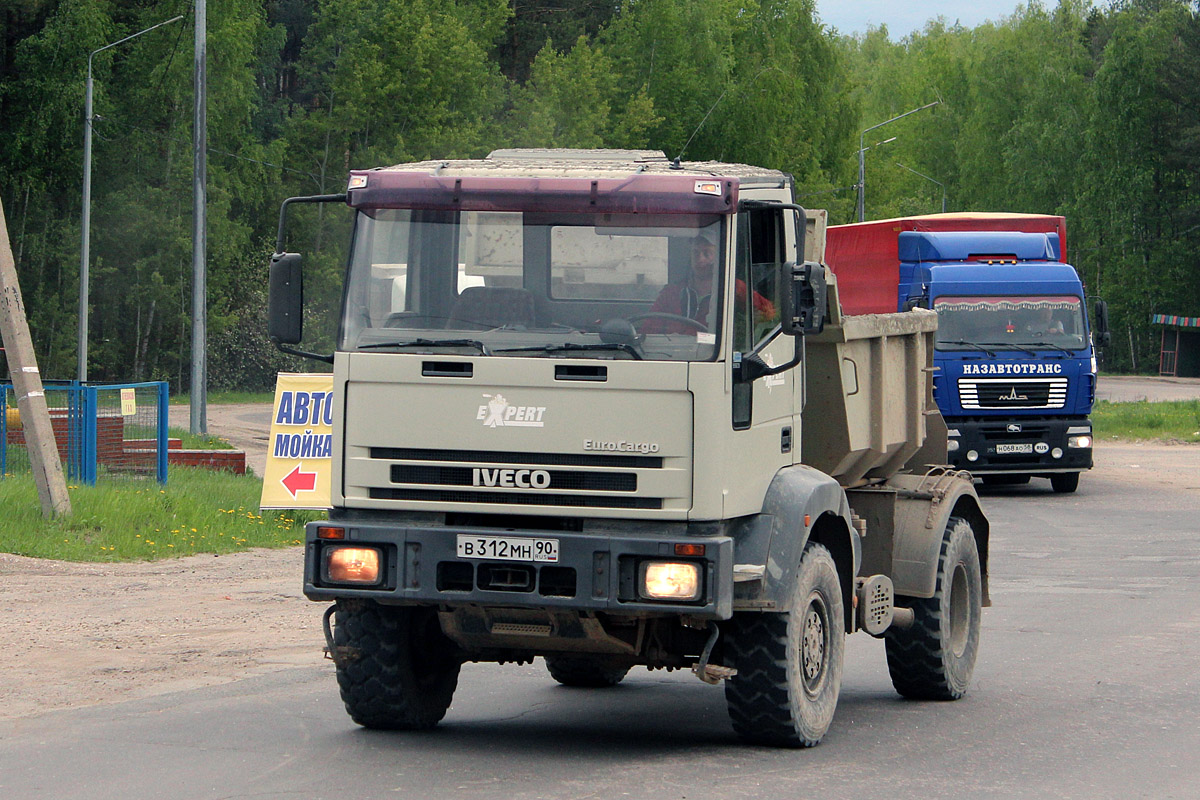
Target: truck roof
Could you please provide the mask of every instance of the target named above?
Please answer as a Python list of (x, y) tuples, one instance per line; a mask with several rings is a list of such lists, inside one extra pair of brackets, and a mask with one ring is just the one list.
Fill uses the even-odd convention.
[(555, 177), (570, 178), (593, 177), (623, 177), (638, 174), (678, 175), (702, 177), (735, 178), (744, 184), (765, 182), (779, 184), (790, 181), (790, 176), (783, 172), (750, 165), (709, 161), (676, 161), (668, 158), (662, 151), (642, 150), (536, 148), (532, 149), (501, 149), (493, 151), (484, 159), (441, 159), (399, 164), (362, 172), (423, 172), (450, 177)]
[(903, 262), (958, 262), (1012, 259), (1023, 261), (1058, 261), (1060, 257), (1058, 233), (1032, 233), (1011, 231), (997, 232), (944, 232), (904, 231), (899, 234), (897, 247), (899, 260)]
[(975, 262), (954, 264), (932, 264), (928, 266), (931, 280), (931, 292), (934, 296), (955, 295), (1080, 295), (1083, 287), (1074, 268), (1068, 264), (1040, 262), (1035, 263), (991, 265), (985, 263)]
[(737, 210), (741, 188), (791, 188), (791, 177), (782, 172), (746, 165), (715, 162), (680, 162), (667, 159), (662, 152), (633, 150), (497, 150), (484, 159), (422, 161), (369, 170), (351, 171), (346, 203), (355, 208), (424, 209), (450, 211), (506, 211), (562, 213), (691, 214), (730, 214)]

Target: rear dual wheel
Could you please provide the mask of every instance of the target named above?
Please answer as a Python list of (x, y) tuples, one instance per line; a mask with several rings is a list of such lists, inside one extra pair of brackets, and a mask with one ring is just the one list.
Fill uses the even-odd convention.
[(957, 700), (965, 694), (972, 676), (978, 650), (982, 600), (982, 582), (980, 560), (972, 526), (965, 518), (951, 517), (945, 530), (940, 552), (935, 591), (933, 598), (896, 597), (896, 606), (913, 608), (914, 622), (910, 629), (890, 629), (885, 638), (888, 667), (894, 687), (904, 697), (916, 699)]

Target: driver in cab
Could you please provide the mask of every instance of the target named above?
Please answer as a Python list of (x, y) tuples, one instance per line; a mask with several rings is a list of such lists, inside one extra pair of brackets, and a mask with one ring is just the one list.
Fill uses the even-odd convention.
[[(651, 317), (640, 327), (643, 333), (694, 333), (707, 330), (707, 316), (716, 275), (717, 257), (717, 246), (711, 235), (703, 234), (695, 239), (692, 247), (690, 267), (681, 283), (669, 283), (663, 287), (649, 311), (650, 315), (661, 314), (678, 316), (692, 320), (697, 324), (690, 324), (685, 320)], [(774, 304), (755, 290), (753, 297), (756, 318), (773, 318), (776, 314)], [(746, 289), (745, 282), (739, 279), (736, 284), (737, 299), (744, 300)]]

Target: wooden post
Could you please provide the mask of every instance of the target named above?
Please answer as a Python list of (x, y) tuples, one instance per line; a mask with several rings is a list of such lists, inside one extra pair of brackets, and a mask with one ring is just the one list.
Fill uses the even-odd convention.
[(17, 400), (34, 479), (45, 518), (70, 515), (71, 507), (61, 463), (25, 314), (2, 205), (0, 201), (0, 331)]

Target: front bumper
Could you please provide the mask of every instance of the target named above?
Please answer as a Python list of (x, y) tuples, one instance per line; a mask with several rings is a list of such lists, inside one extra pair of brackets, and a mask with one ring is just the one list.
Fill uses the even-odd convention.
[[(957, 442), (957, 447), (948, 453), (949, 461), (954, 467), (975, 473), (1046, 474), (1085, 471), (1093, 466), (1093, 447), (1070, 447), (1068, 440), (1083, 435), (1092, 436), (1090, 421), (1086, 417), (1066, 418), (1038, 418), (1034, 417), (991, 420), (946, 419), (947, 427), (959, 435), (949, 437), (949, 443)], [(1029, 452), (1003, 452), (1015, 449)]]
[[(314, 521), (306, 526), (305, 595), (314, 601), (330, 601), (340, 598), (365, 598), (388, 604), (554, 609), (625, 614), (684, 614), (698, 618), (727, 619), (732, 615), (734, 540), (726, 536), (671, 536), (672, 531), (623, 532), (619, 534), (396, 524), (382, 521)], [(692, 602), (646, 600), (638, 595), (639, 565), (646, 560), (691, 561), (701, 566), (701, 598)], [(457, 535), (558, 539), (558, 561), (551, 563), (460, 558), (457, 552)], [(382, 552), (382, 578), (379, 585), (366, 587), (334, 585), (321, 577), (325, 550), (341, 545), (376, 547)], [(704, 556), (675, 556), (674, 544), (704, 544)], [(345, 539), (329, 540), (317, 538), (318, 527), (343, 527)]]

